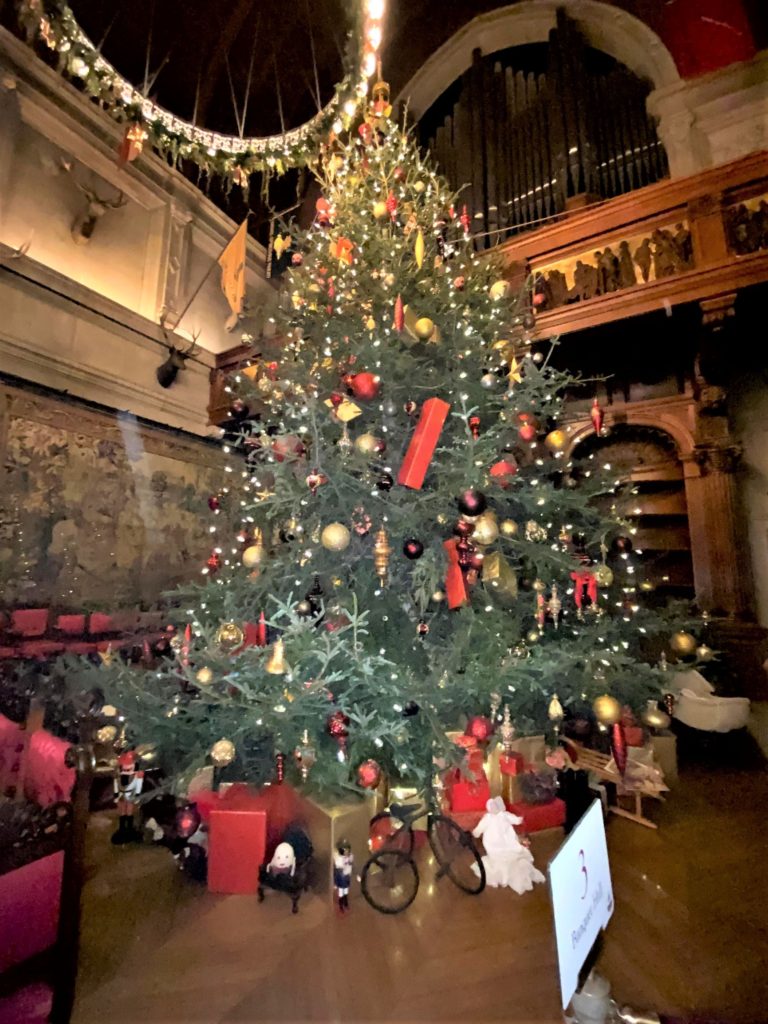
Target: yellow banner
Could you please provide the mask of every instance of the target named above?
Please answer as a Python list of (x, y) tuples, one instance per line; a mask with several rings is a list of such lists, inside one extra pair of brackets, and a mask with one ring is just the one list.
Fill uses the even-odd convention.
[(218, 262), (222, 269), (221, 282), (221, 287), (233, 314), (238, 314), (242, 312), (246, 286), (245, 273), (246, 257), (247, 219), (245, 219), (219, 258)]

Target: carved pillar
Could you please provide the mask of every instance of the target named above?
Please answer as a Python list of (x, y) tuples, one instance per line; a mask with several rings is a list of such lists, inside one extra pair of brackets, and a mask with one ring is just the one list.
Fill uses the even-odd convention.
[[(701, 608), (733, 618), (750, 619), (754, 617), (754, 601), (750, 554), (746, 544), (736, 476), (741, 454), (740, 447), (733, 442), (726, 414), (726, 391), (703, 374), (701, 358), (697, 358), (695, 371), (696, 407), (695, 447), (686, 467), (686, 487), (697, 598)], [(728, 294), (701, 303), (703, 314), (702, 348), (707, 347), (707, 334), (723, 332), (733, 322), (735, 294)]]
[(166, 234), (166, 250), (167, 254), (160, 306), (160, 321), (170, 327), (175, 327), (184, 304), (187, 288), (188, 267), (190, 246), (190, 227), (192, 216), (187, 209), (172, 201), (169, 206)]
[[(688, 204), (688, 214), (693, 246), (695, 264), (697, 268), (719, 265), (728, 260), (728, 248), (722, 209), (722, 195), (707, 195), (697, 198)], [(704, 309), (704, 327), (708, 326), (710, 322), (706, 309)], [(723, 299), (734, 298), (729, 295), (713, 300), (716, 304)]]

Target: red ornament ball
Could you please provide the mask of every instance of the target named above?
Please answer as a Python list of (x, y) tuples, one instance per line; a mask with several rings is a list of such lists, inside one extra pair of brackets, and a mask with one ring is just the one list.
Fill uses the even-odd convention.
[(351, 375), (351, 377), (349, 385), (355, 397), (361, 400), (373, 400), (379, 396), (381, 383), (380, 378), (376, 375), (367, 371)]
[(470, 718), (465, 731), (466, 735), (471, 737), (479, 743), (485, 742), (490, 739), (495, 730), (494, 725), (490, 718), (483, 716), (475, 716)]
[(374, 759), (368, 759), (360, 764), (357, 770), (357, 784), (363, 788), (370, 789), (375, 789), (378, 785), (381, 778), (381, 767)]
[(481, 515), (487, 507), (487, 501), (484, 495), (480, 492), (471, 488), (464, 491), (457, 500), (458, 507), (461, 514), (472, 517)]
[(513, 460), (509, 459), (502, 459), (494, 464), (490, 470), (490, 475), (502, 488), (506, 489), (509, 485), (512, 479), (518, 471), (517, 463)]
[(211, 495), (208, 499), (208, 505), (210, 510), (214, 512), (219, 511), (221, 504), (220, 499), (218, 495)]
[(536, 427), (531, 423), (524, 423), (519, 429), (519, 435), (522, 440), (529, 443), (532, 442), (536, 439), (537, 433)]
[(349, 734), (348, 726), (350, 721), (349, 716), (339, 709), (329, 716), (327, 727), (329, 735), (339, 740), (343, 740), (347, 738)]
[(454, 527), (453, 533), (458, 536), (463, 538), (467, 538), (474, 532), (475, 524), (466, 520), (458, 520)]
[(409, 538), (404, 543), (403, 548), (403, 552), (406, 557), (411, 560), (417, 560), (423, 554), (424, 546), (422, 542), (415, 538)]

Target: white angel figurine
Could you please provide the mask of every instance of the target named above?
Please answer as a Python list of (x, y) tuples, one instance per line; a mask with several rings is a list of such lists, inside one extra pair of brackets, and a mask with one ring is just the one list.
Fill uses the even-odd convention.
[(513, 826), (522, 824), (523, 819), (507, 811), (503, 799), (498, 796), (487, 801), (485, 814), (471, 834), (476, 838), (481, 838), (486, 852), (482, 859), (485, 868), (487, 884), (494, 887), (505, 886), (512, 887), (519, 895), (533, 889), (533, 884), (545, 881), (544, 875), (535, 868), (531, 851), (521, 844)]

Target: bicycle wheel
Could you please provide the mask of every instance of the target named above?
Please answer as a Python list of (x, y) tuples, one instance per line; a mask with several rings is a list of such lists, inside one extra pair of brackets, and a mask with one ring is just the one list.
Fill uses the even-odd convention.
[(399, 852), (385, 850), (370, 858), (364, 866), (361, 876), (361, 890), (366, 900), (374, 909), (386, 914), (396, 914), (402, 912), (413, 902), (419, 888), (419, 878), (415, 863), (409, 856)]
[(485, 869), (480, 855), (470, 833), (460, 827), (451, 819), (441, 815), (430, 816), (428, 824), (428, 834), (429, 842), (439, 866), (438, 876), (447, 875), (456, 886), (468, 894), (476, 895), (484, 890), (486, 883)]

